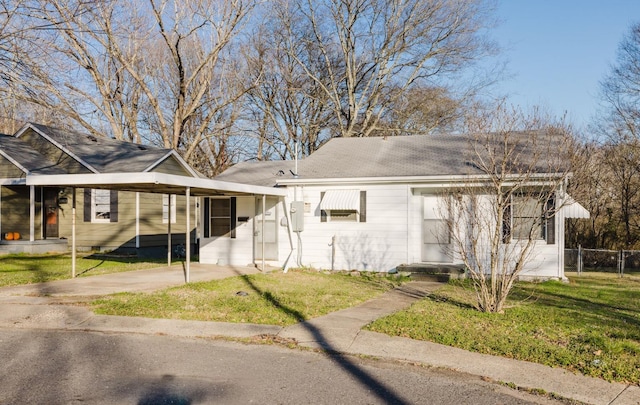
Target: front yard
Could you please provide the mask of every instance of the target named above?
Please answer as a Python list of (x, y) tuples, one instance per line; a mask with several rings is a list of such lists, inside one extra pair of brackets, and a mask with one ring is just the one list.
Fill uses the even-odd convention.
[(206, 282), (193, 283), (153, 293), (125, 293), (113, 295), (93, 302), (94, 312), (101, 314), (194, 320), (265, 324), (286, 326), (359, 304), (395, 287), (400, 283), (402, 279), (377, 277), (368, 275), (354, 276), (347, 274), (326, 274), (314, 271), (289, 271), (288, 273), (276, 272), (242, 276)]
[(388, 334), (439, 343), (477, 352), (501, 356), (559, 367), (608, 380), (640, 384), (640, 276), (619, 278), (614, 274), (593, 273), (569, 276), (571, 282), (519, 283), (504, 314), (492, 314), (480, 313), (473, 308), (474, 291), (462, 283), (450, 283), (409, 309), (373, 322), (367, 329)]
[[(72, 262), (70, 253), (61, 253), (59, 254), (18, 254), (0, 255), (0, 287), (51, 281), (71, 278), (71, 268)], [(145, 260), (132, 257), (111, 257), (91, 254), (78, 255), (76, 272), (79, 277), (159, 267), (166, 265), (166, 260)]]

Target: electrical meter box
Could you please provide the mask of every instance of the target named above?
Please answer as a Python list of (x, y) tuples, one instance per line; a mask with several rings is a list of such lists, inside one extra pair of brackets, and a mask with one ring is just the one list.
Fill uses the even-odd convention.
[(291, 213), (292, 232), (300, 232), (304, 230), (304, 201), (293, 201), (291, 204), (290, 215)]

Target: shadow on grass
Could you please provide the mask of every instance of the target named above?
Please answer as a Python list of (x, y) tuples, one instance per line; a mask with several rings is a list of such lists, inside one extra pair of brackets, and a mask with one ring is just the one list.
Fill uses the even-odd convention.
[[(621, 290), (619, 285), (596, 284), (600, 287), (597, 296), (589, 297), (587, 292), (591, 287), (587, 285), (564, 285), (548, 287), (536, 286), (515, 289), (512, 294), (512, 299), (535, 296), (536, 305), (568, 311), (579, 311), (581, 321), (596, 325), (605, 324), (618, 330), (626, 330), (630, 338), (640, 340), (640, 312), (636, 304), (640, 299), (640, 291)], [(586, 290), (583, 294), (580, 290)]]
[(318, 328), (306, 322), (303, 314), (298, 311), (283, 304), (269, 292), (263, 291), (252, 281), (250, 276), (237, 273), (248, 286), (272, 305), (292, 317), (298, 320), (313, 335), (315, 339), (332, 357), (336, 364), (353, 377), (363, 386), (375, 394), (378, 398), (386, 403), (401, 404), (409, 403), (390, 387), (377, 380), (349, 358), (341, 353), (330, 344), (328, 340)]

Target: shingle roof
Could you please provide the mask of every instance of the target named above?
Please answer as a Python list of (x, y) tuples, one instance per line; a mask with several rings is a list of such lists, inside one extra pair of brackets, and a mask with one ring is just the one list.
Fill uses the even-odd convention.
[(96, 137), (78, 132), (59, 129), (37, 124), (30, 124), (35, 128), (45, 134), (101, 173), (128, 172), (142, 172), (171, 151), (167, 149), (163, 149), (121, 141), (105, 137)]
[(59, 168), (52, 162), (48, 160), (42, 155), (14, 136), (4, 135), (0, 135), (0, 149), (18, 164), (31, 173), (42, 174), (64, 174), (63, 170)]
[[(439, 134), (389, 137), (345, 138), (333, 138), (315, 152), (298, 163), (298, 174), (300, 179), (332, 179), (402, 177), (451, 175), (471, 175), (484, 173), (476, 167), (472, 146), (473, 142), (484, 137), (475, 138), (465, 135)], [(260, 185), (274, 186), (280, 179), (291, 179), (294, 162), (289, 161), (247, 162), (237, 164), (221, 174), (216, 179)], [(523, 160), (532, 155), (525, 149), (533, 144), (530, 140), (532, 136), (539, 136), (539, 133), (521, 133), (513, 135), (525, 151), (517, 158)], [(543, 172), (548, 168), (540, 166), (536, 171)]]

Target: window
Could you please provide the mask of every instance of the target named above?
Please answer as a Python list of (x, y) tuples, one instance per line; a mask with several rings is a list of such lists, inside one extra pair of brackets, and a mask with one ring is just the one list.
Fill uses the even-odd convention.
[(236, 218), (236, 197), (229, 198), (204, 198), (204, 237), (226, 237), (235, 238)]
[(512, 237), (515, 239), (527, 239), (531, 236), (532, 239), (544, 239), (542, 222), (543, 218), (542, 204), (538, 199), (531, 196), (522, 195), (512, 197)]
[(116, 190), (88, 189), (84, 189), (84, 222), (102, 223), (117, 222), (118, 220), (118, 194)]
[(504, 234), (504, 242), (508, 243), (510, 238), (524, 240), (531, 238), (533, 240), (546, 240), (547, 244), (555, 244), (555, 201), (553, 195), (545, 201), (545, 199), (530, 195), (518, 195), (512, 197), (512, 203), (505, 211), (503, 228)]
[(321, 193), (320, 211), (321, 217), (321, 222), (366, 222), (366, 191), (354, 190), (328, 190)]
[[(162, 223), (167, 224), (170, 212), (171, 216), (171, 223), (176, 223), (176, 194), (169, 195), (167, 194), (163, 194), (162, 219)], [(171, 201), (170, 205), (171, 211), (169, 212), (169, 200)]]

